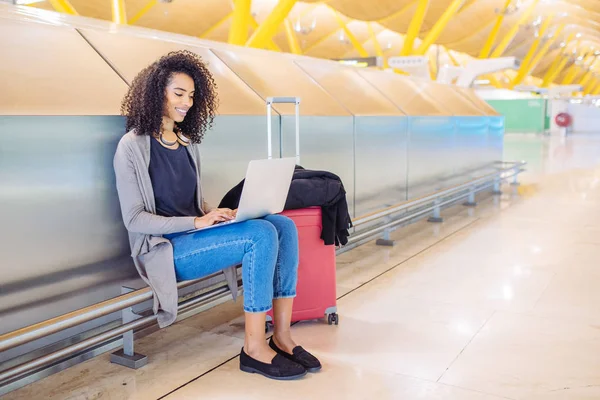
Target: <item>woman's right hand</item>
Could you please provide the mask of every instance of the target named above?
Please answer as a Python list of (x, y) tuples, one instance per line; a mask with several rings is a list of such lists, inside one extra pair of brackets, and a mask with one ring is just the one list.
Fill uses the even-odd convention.
[(214, 225), (214, 224), (227, 221), (233, 219), (235, 216), (233, 211), (229, 209), (214, 209), (205, 215), (201, 217), (196, 217), (194, 223), (196, 229), (198, 229)]

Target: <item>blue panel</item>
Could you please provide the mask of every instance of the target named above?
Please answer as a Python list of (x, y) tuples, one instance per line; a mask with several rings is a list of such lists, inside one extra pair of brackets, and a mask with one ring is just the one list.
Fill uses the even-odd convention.
[(406, 200), (407, 192), (407, 158), (408, 136), (408, 117), (385, 117), (379, 116), (377, 117), (355, 117), (355, 132), (356, 148), (355, 152), (356, 168), (356, 182), (355, 199), (356, 215), (360, 216), (398, 203)]
[(493, 116), (490, 117), (488, 137), (487, 156), (488, 159), (494, 161), (502, 161), (503, 159), (504, 133), (505, 134), (505, 116)]
[(453, 117), (409, 117), (408, 173), (408, 199), (413, 199), (446, 186), (445, 182), (453, 176), (455, 159), (453, 154), (455, 138), (455, 125)]
[[(346, 191), (350, 215), (354, 214), (354, 130), (353, 117), (349, 116), (335, 117), (303, 116), (300, 120), (300, 147), (301, 165), (307, 169), (326, 170), (338, 175), (342, 179)], [(295, 116), (282, 116), (283, 157), (295, 157)]]
[(486, 155), (488, 142), (489, 118), (476, 116), (466, 117), (454, 117), (456, 129), (456, 140), (453, 154), (455, 167), (454, 172), (454, 177), (447, 184), (458, 184), (478, 177), (490, 171), (482, 171), (482, 168), (490, 165)]
[[(267, 121), (266, 116), (220, 116), (215, 119), (215, 124), (212, 130), (206, 134), (205, 138), (200, 148), (202, 153), (202, 178), (203, 192), (207, 201), (213, 206), (217, 206), (227, 191), (244, 179), (249, 161), (253, 159), (267, 159)], [(279, 142), (278, 127), (279, 115), (272, 118), (273, 124), (273, 149), (275, 157), (279, 156)]]

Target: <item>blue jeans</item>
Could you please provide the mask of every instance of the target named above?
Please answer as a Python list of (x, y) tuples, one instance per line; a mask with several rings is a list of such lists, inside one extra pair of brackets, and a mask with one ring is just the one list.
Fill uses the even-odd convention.
[(254, 313), (265, 312), (271, 309), (273, 299), (296, 297), (298, 261), (298, 234), (294, 222), (285, 216), (271, 215), (261, 219), (257, 219), (187, 234), (164, 236), (170, 239), (173, 246), (175, 270), (178, 281), (196, 279), (212, 274), (231, 266), (242, 264), (242, 276), (244, 291), (244, 311)]

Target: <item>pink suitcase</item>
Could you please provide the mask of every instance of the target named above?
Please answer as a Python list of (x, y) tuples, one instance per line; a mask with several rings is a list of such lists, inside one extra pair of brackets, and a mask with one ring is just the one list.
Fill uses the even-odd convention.
[[(297, 295), (294, 301), (292, 317), (292, 322), (317, 319), (327, 317), (329, 324), (338, 324), (338, 319), (336, 303), (336, 269), (335, 246), (326, 246), (321, 238), (322, 220), (321, 207), (312, 207), (303, 209), (285, 211), (280, 214), (291, 218), (297, 226), (299, 239), (299, 264), (297, 290)], [(267, 321), (272, 322), (272, 311), (268, 311)]]
[[(297, 226), (299, 238), (299, 264), (297, 290), (297, 295), (294, 300), (292, 322), (316, 319), (326, 317), (329, 324), (338, 324), (338, 318), (336, 302), (336, 269), (335, 246), (326, 246), (321, 238), (322, 222), (322, 214), (321, 207), (311, 207), (303, 209), (283, 211), (281, 214), (291, 218)], [(272, 122), (271, 117), (273, 104), (295, 104), (295, 139), (297, 164), (300, 163), (299, 113), (300, 97), (269, 97), (266, 102), (267, 108), (267, 126), (268, 158), (272, 158)], [(267, 315), (267, 331), (269, 325), (273, 320), (273, 315), (271, 310)], [(284, 140), (280, 135), (280, 141)]]

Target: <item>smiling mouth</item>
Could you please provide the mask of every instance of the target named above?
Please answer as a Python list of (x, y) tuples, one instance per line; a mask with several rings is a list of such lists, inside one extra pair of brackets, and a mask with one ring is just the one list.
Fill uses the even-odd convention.
[(188, 111), (189, 110), (179, 108), (175, 108), (176, 111), (183, 116), (187, 116), (186, 115)]

